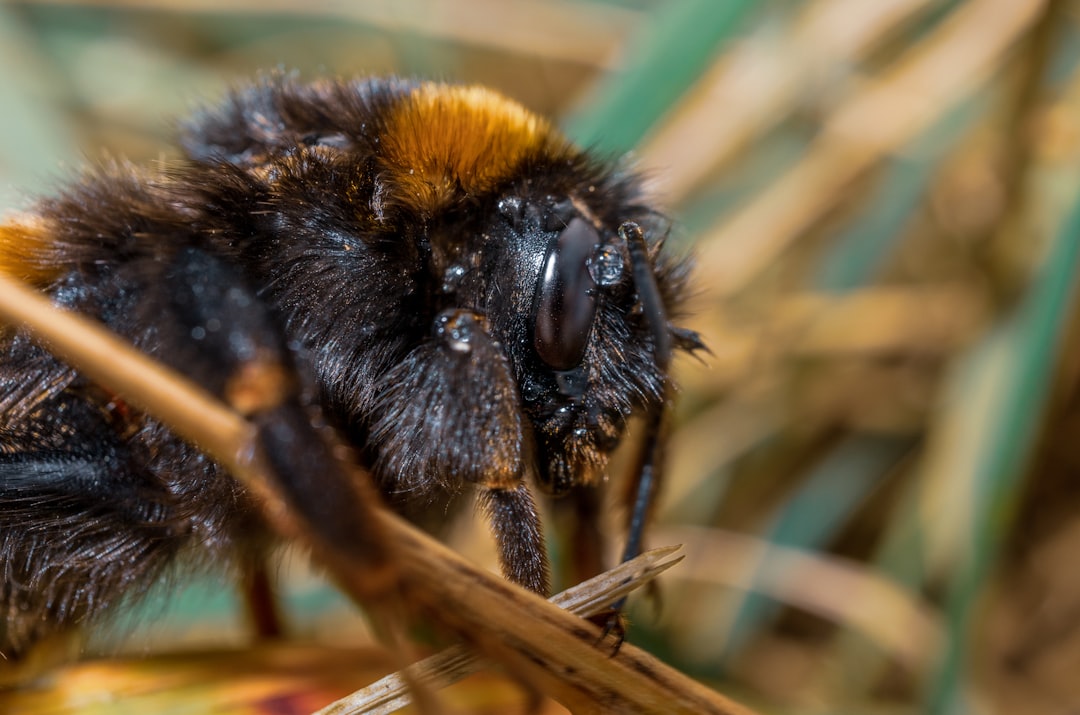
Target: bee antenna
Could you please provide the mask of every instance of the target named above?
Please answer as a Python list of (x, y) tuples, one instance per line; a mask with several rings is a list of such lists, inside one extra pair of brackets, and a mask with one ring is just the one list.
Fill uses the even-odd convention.
[(619, 235), (626, 244), (630, 259), (633, 279), (654, 344), (654, 356), (658, 367), (665, 373), (670, 363), (672, 348), (672, 340), (663, 303), (648, 257), (648, 250), (641, 227), (637, 223), (628, 221), (623, 223), (618, 230)]

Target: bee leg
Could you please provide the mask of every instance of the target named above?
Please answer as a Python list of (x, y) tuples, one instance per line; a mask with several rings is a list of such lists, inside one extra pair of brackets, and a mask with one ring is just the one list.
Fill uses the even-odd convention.
[[(242, 282), (239, 276), (223, 261), (195, 248), (180, 251), (171, 262), (147, 267), (149, 288), (138, 309), (146, 313), (145, 324), (157, 325), (157, 340), (153, 346), (154, 356), (192, 378), (248, 417), (288, 401), (295, 389), (291, 364), (277, 329), (266, 308)], [(267, 551), (255, 544), (245, 550), (238, 562), (240, 596), (254, 637), (263, 639), (279, 637), (284, 631), (281, 611), (269, 577)]]
[(550, 504), (554, 521), (553, 532), (564, 536), (558, 537), (563, 549), (573, 556), (562, 560), (561, 571), (556, 578), (563, 585), (580, 583), (606, 570), (609, 540), (604, 517), (606, 484), (584, 484), (574, 488), (566, 497), (552, 500)]
[(470, 310), (449, 309), (436, 316), (431, 336), (384, 376), (377, 389), (370, 439), (376, 450), (375, 471), (383, 490), (397, 509), (415, 517), (415, 509), (429, 508), (438, 494), (459, 492), (468, 483), (480, 487), (479, 504), (489, 519), (498, 544), (503, 574), (509, 579), (547, 596), (549, 583), (546, 549), (539, 518), (531, 495), (525, 485), (526, 455), (531, 448), (530, 436), (518, 404), (520, 400), (510, 365), (498, 342), (490, 335), (486, 317)]
[(635, 479), (631, 482), (628, 501), (631, 505), (627, 540), (622, 556), (622, 561), (628, 561), (641, 554), (644, 531), (650, 517), (661, 480), (667, 429), (667, 408), (659, 408), (649, 417), (635, 472)]
[[(622, 562), (636, 558), (642, 551), (644, 530), (649, 520), (660, 483), (667, 429), (667, 397), (665, 393), (665, 403), (650, 414), (639, 454), (635, 477), (631, 483), (630, 498), (631, 507), (627, 541), (622, 554)], [(613, 654), (617, 653), (625, 637), (626, 625), (623, 613), (628, 597), (624, 596), (612, 605), (603, 622), (601, 640), (612, 634), (615, 639)]]
[(538, 514), (531, 495), (523, 482), (513, 489), (492, 488), (482, 490), (480, 494), (481, 507), (487, 516), (497, 544), (501, 569), (506, 578), (542, 595), (548, 596), (550, 580), (545, 542)]
[(262, 640), (278, 639), (284, 635), (285, 627), (279, 602), (274, 589), (266, 557), (260, 553), (246, 560), (242, 567), (242, 589), (244, 601), (251, 629), (255, 637)]

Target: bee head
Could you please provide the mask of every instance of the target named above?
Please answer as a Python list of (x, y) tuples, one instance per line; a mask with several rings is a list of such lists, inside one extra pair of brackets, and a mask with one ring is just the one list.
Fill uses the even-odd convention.
[[(663, 316), (677, 310), (685, 269), (661, 250), (668, 224), (649, 204), (635, 176), (575, 148), (544, 119), (488, 89), (421, 82), (299, 84), (276, 76), (203, 120), (187, 150), (197, 161), (225, 161), (265, 187), (266, 229), (305, 255), (289, 259), (287, 271), (311, 270), (281, 285), (333, 284), (333, 299), (314, 304), (301, 290), (278, 301), (303, 314), (290, 319), (296, 325), (325, 325), (321, 313), (336, 313), (325, 334), (300, 340), (318, 346), (351, 344), (343, 326), (351, 315), (386, 316), (383, 323), (355, 330), (364, 369), (358, 377), (349, 376), (345, 358), (323, 357), (326, 389), (349, 421), (393, 441), (393, 447), (378, 447), (385, 481), (402, 482), (404, 491), (456, 480), (509, 484), (530, 473), (548, 492), (561, 493), (600, 474), (633, 413), (661, 407), (666, 379), (666, 318), (650, 321), (645, 303), (659, 305)], [(379, 297), (352, 289), (351, 263), (379, 293), (396, 293), (397, 305), (380, 308)], [(447, 316), (476, 334), (467, 351), (447, 340)], [(393, 420), (403, 420), (431, 444), (419, 451), (394, 434)], [(641, 227), (643, 249), (635, 255), (618, 229), (631, 223)], [(453, 448), (469, 430), (475, 458), (435, 456)], [(432, 419), (422, 405), (455, 393), (442, 418)], [(471, 399), (479, 382), (486, 384), (484, 403)], [(374, 387), (350, 387), (375, 376)], [(340, 279), (327, 281), (324, 274), (341, 269)], [(432, 376), (421, 387), (415, 374)]]

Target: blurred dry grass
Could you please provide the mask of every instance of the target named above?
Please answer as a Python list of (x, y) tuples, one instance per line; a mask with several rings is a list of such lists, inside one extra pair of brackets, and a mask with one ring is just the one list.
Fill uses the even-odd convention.
[[(1077, 3), (1050, 0), (829, 0), (705, 3), (650, 0), (365, 3), (185, 4), (161, 2), (23, 2), (0, 5), (0, 196), (42, 186), (99, 148), (143, 160), (157, 159), (169, 136), (166, 118), (260, 68), (284, 65), (311, 73), (397, 72), (484, 82), (565, 121), (573, 135), (612, 150), (632, 149), (681, 224), (678, 236), (699, 255), (698, 291), (689, 324), (703, 333), (714, 355), (678, 363), (682, 400), (664, 505), (652, 542), (686, 542), (689, 560), (663, 578), (660, 615), (646, 602), (634, 611), (632, 638), (672, 663), (769, 712), (908, 712), (1067, 713), (1080, 705), (1073, 665), (1080, 659), (1080, 583), (1070, 560), (1080, 547), (1080, 450), (1080, 342), (1074, 289), (1080, 236), (1080, 50)], [(344, 608), (302, 577), (294, 605), (307, 636), (338, 630)], [(615, 131), (627, 97), (653, 126)], [(483, 539), (465, 534), (458, 542), (484, 559)]]

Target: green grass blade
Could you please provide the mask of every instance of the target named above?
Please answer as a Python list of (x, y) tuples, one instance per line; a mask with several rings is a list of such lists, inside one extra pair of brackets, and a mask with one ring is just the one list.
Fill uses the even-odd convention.
[(987, 95), (982, 93), (952, 109), (926, 132), (913, 142), (894, 160), (863, 211), (836, 239), (819, 266), (815, 287), (821, 290), (839, 292), (855, 289), (871, 281), (886, 262), (896, 246), (907, 234), (906, 229), (925, 197), (928, 186), (953, 146), (987, 108)]
[[(760, 536), (770, 543), (812, 550), (822, 549), (848, 521), (851, 515), (884, 480), (893, 467), (912, 448), (912, 440), (901, 438), (864, 436), (852, 438), (838, 446), (824, 461), (811, 471), (804, 483), (783, 503)], [(724, 661), (734, 657), (751, 636), (779, 611), (779, 606), (766, 598), (748, 594), (737, 608), (723, 650)]]
[(961, 378), (969, 381), (970, 393), (983, 393), (957, 409), (978, 410), (986, 419), (971, 414), (970, 421), (983, 425), (981, 438), (968, 446), (967, 458), (959, 464), (969, 473), (950, 475), (970, 484), (969, 548), (955, 568), (947, 605), (949, 644), (939, 672), (928, 693), (927, 712), (948, 713), (963, 705), (964, 676), (975, 605), (999, 551), (1027, 461), (1032, 453), (1051, 388), (1061, 335), (1072, 316), (1074, 292), (1080, 266), (1080, 193), (1076, 189), (1079, 177), (1068, 177), (1072, 194), (1069, 211), (1054, 235), (1040, 273), (1034, 279), (1030, 291), (1010, 319), (993, 332), (961, 368)]
[(743, 17), (756, 3), (752, 0), (680, 0), (663, 6), (647, 22), (644, 36), (627, 47), (625, 68), (586, 102), (586, 109), (568, 117), (565, 127), (570, 137), (585, 146), (595, 147), (601, 151), (621, 154), (633, 149), (647, 132), (704, 71), (714, 59), (721, 47), (743, 27)]

